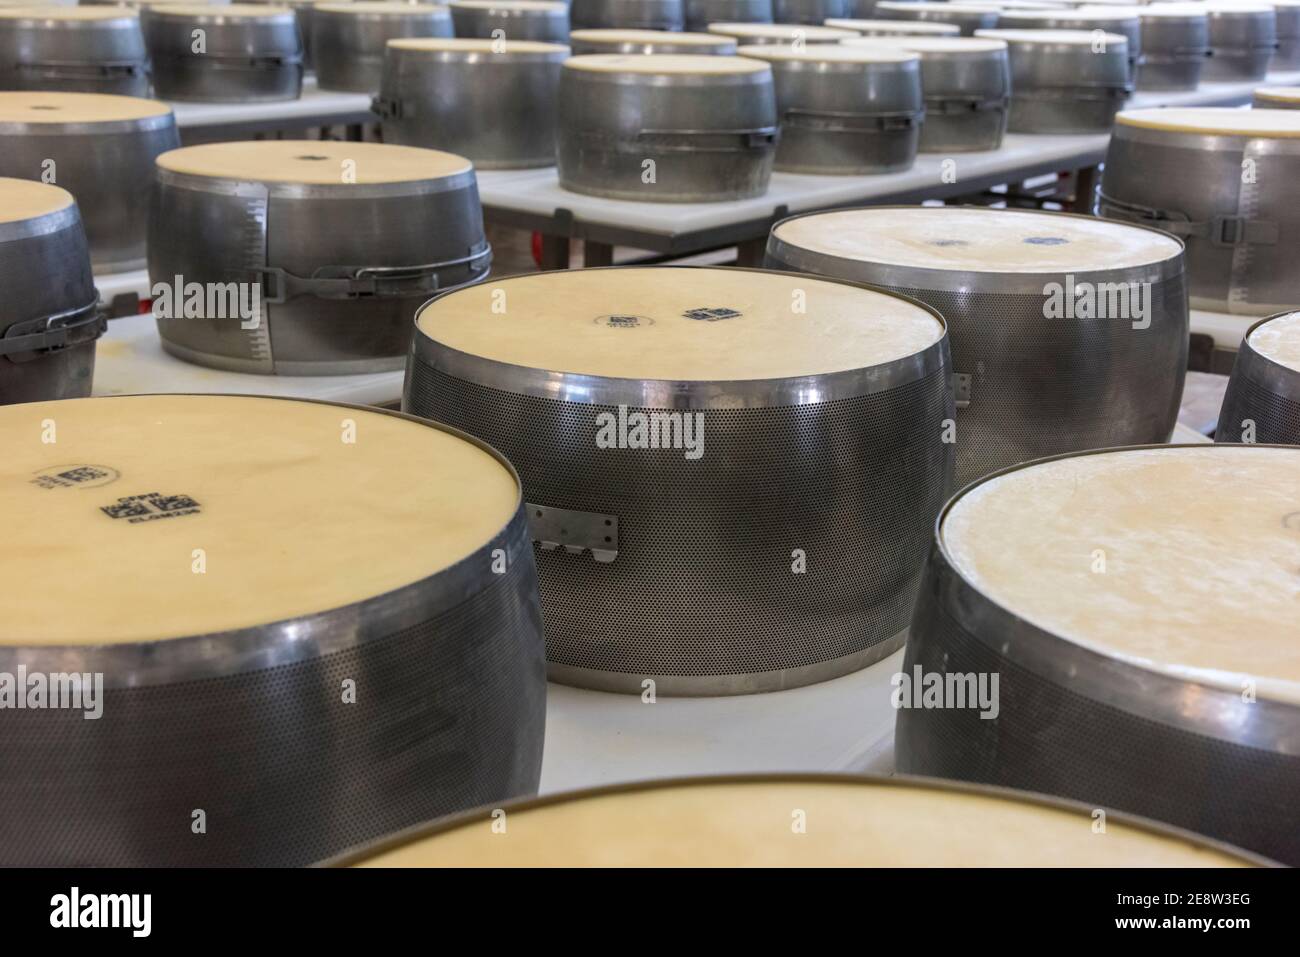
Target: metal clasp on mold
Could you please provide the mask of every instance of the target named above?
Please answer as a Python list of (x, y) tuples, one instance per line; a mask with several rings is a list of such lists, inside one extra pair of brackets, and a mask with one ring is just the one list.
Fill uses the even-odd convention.
[(616, 515), (589, 512), (525, 503), (533, 541), (544, 550), (562, 549), (571, 554), (580, 554), (584, 551), (590, 551), (594, 560), (601, 563), (610, 563), (618, 556), (618, 520)]
[(972, 374), (958, 373), (952, 373), (952, 382), (956, 408), (965, 408), (970, 405), (973, 379)]

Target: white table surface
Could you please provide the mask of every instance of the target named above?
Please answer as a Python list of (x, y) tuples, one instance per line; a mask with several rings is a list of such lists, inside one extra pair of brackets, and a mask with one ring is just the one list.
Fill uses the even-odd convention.
[(167, 102), (174, 112), (177, 124), (182, 130), (218, 127), (232, 127), (254, 129), (290, 129), (313, 126), (362, 122), (378, 122), (378, 117), (369, 113), (371, 98), (369, 94), (345, 93), (322, 91), (317, 88), (315, 77), (309, 75), (304, 82), (302, 95), (298, 100), (262, 103), (199, 103)]
[(153, 316), (142, 315), (110, 320), (107, 334), (98, 341), (93, 388), (93, 395), (113, 395), (156, 392), (253, 394), (323, 400), (368, 405), (387, 405), (400, 401), (404, 374), (402, 370), (362, 375), (328, 376), (300, 376), (262, 375), (224, 371), (196, 365), (168, 355), (162, 350)]

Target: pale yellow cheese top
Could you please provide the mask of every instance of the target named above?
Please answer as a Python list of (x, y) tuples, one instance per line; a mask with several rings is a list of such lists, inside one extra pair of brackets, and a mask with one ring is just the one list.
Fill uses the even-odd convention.
[(630, 73), (650, 75), (672, 74), (713, 75), (729, 75), (758, 73), (770, 70), (768, 64), (744, 57), (679, 54), (655, 55), (614, 54), (593, 54), (573, 57), (564, 62), (564, 68), (603, 73)]
[(73, 195), (58, 187), (30, 180), (0, 177), (0, 223), (19, 222), (50, 214), (74, 204)]
[[(332, 405), (248, 397), (155, 395), (0, 406), (0, 522), (4, 529), (0, 576), (11, 585), (0, 605), (0, 645), (99, 644), (161, 639), (263, 624), (327, 610), (388, 592), (444, 570), (485, 545), (508, 524), (517, 507), (520, 489), (508, 470), (488, 453), (464, 440), (406, 419)], [(131, 511), (131, 498), (155, 493), (173, 501), (185, 495), (197, 509), (140, 506), (149, 517), (105, 513), (104, 508)]]
[(507, 56), (512, 53), (537, 53), (566, 54), (569, 49), (566, 45), (526, 40), (511, 40), (498, 44), (496, 40), (483, 38), (451, 38), (422, 37), (392, 39), (387, 42), (388, 48), (410, 51), (438, 52), (485, 53)]
[(373, 867), (595, 866), (600, 867), (766, 866), (889, 867), (1041, 867), (1086, 866), (1106, 867), (1245, 866), (1241, 858), (1176, 837), (1154, 833), (1111, 819), (1104, 833), (1094, 833), (1091, 814), (994, 796), (974, 795), (912, 786), (849, 782), (779, 781), (688, 783), (591, 795), (539, 807), (506, 811), (494, 831), (492, 820), (476, 821), (385, 851), (360, 863)]
[(74, 123), (107, 123), (142, 119), (171, 114), (171, 108), (159, 101), (133, 97), (102, 94), (51, 92), (0, 91), (0, 122), (46, 123), (51, 124)]
[(1206, 4), (1207, 9), (1212, 16), (1221, 16), (1256, 15), (1274, 12), (1274, 7), (1270, 4), (1252, 4), (1234, 0), (1234, 2), (1211, 2)]
[(400, 15), (433, 14), (449, 11), (445, 5), (425, 4), (413, 4), (398, 2), (383, 2), (383, 0), (355, 0), (355, 2), (316, 4), (313, 9), (317, 11), (361, 16), (365, 15), (388, 14)]
[(981, 12), (1000, 12), (1000, 7), (995, 4), (988, 4), (948, 2), (926, 2), (922, 0), (915, 2), (908, 0), (885, 0), (876, 5), (876, 10), (895, 11), (942, 11), (951, 10), (976, 13)]
[(1300, 138), (1300, 111), (1201, 107), (1186, 108), (1141, 109), (1123, 111), (1117, 114), (1116, 123), (1121, 126), (1195, 134), (1251, 136), (1273, 138)]
[(1271, 100), (1288, 103), (1300, 102), (1300, 87), (1262, 87), (1255, 90), (1255, 98), (1263, 100)]
[(184, 174), (245, 181), (323, 185), (370, 184), (423, 181), (464, 172), (472, 168), (470, 161), (454, 154), (420, 148), (372, 143), (321, 141), (268, 140), (224, 143), (185, 147), (161, 154), (156, 161), (160, 168)]
[(570, 32), (570, 39), (576, 41), (617, 44), (624, 43), (669, 43), (684, 46), (702, 46), (715, 47), (728, 41), (727, 37), (701, 33), (630, 29), (580, 29)]
[[(975, 36), (980, 37), (1002, 39), (1011, 44), (1019, 43), (1028, 44), (1059, 44), (1075, 46), (1091, 46), (1098, 37), (1098, 31), (1045, 29), (990, 29), (976, 31)], [(1122, 35), (1110, 33), (1100, 33), (1100, 37), (1103, 41), (1108, 51), (1114, 52), (1127, 49), (1127, 39)]]
[(946, 515), (940, 535), (958, 571), (996, 603), (1061, 638), (1149, 669), (1240, 692), (1253, 680), (1258, 696), (1300, 703), (1300, 449), (1205, 446), (1086, 455), (1024, 468), (984, 483), (961, 497)]
[(88, 6), (58, 7), (33, 5), (18, 7), (0, 7), (0, 19), (35, 19), (61, 21), (102, 21), (122, 19), (138, 18), (138, 12), (129, 8), (106, 6)]
[(1263, 356), (1292, 370), (1300, 372), (1300, 311), (1272, 319), (1256, 328), (1248, 337), (1248, 341), (1252, 348)]
[(1033, 24), (1041, 22), (1046, 18), (1050, 19), (1097, 22), (1132, 21), (1135, 27), (1139, 25), (1139, 17), (1136, 11), (1130, 12), (1121, 8), (1090, 9), (1086, 8), (1059, 10), (1009, 10), (1002, 13), (999, 23), (1013, 29), (1017, 23)]
[(153, 7), (150, 12), (154, 15), (173, 17), (219, 17), (261, 19), (294, 15), (290, 7), (278, 7), (265, 4), (237, 3), (219, 5), (201, 4), (178, 4)]
[(869, 46), (874, 44), (911, 51), (923, 55), (929, 53), (946, 55), (979, 54), (994, 53), (1007, 50), (1005, 41), (972, 37), (918, 37), (896, 36), (894, 37), (863, 37), (844, 41), (845, 46)]
[(771, 379), (827, 373), (873, 366), (918, 353), (942, 338), (942, 326), (929, 312), (900, 299), (852, 286), (789, 273), (663, 267), (560, 271), (494, 280), (439, 298), (421, 309), (416, 323), (423, 334), (454, 349), (505, 363), (554, 371), (621, 378), (684, 381)]
[[(897, 34), (932, 35), (958, 37), (961, 28), (953, 24), (924, 21), (884, 20), (872, 20), (831, 18), (825, 21), (825, 26), (845, 29), (864, 34), (886, 32)], [(846, 38), (841, 42), (848, 43), (853, 42), (853, 38)]]
[(1157, 232), (1097, 218), (970, 207), (927, 207), (915, 206), (834, 211), (799, 217), (780, 224), (774, 231), (774, 237), (800, 248), (853, 260), (937, 269), (1005, 273), (1059, 272), (1065, 270), (1091, 270), (1151, 264), (1171, 259), (1181, 253), (1179, 241)]
[(812, 25), (733, 22), (710, 23), (707, 28), (708, 32), (734, 37), (741, 40), (750, 39), (787, 39), (792, 41), (798, 37), (807, 42), (833, 42), (856, 35), (854, 30)]
[(1208, 11), (1204, 3), (1189, 3), (1169, 2), (1167, 3), (1156, 3), (1139, 7), (1141, 18), (1156, 17), (1181, 18), (1203, 18), (1208, 17)]
[(797, 48), (785, 44), (741, 46), (737, 51), (739, 55), (775, 61), (798, 61), (805, 62), (874, 64), (879, 63), (902, 63), (920, 60), (917, 54), (885, 45), (879, 46), (820, 45)]

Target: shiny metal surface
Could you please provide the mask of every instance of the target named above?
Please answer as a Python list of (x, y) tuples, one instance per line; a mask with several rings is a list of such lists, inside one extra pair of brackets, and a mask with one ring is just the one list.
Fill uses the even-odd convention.
[(1300, 279), (1293, 266), (1300, 247), (1300, 140), (1244, 136), (1225, 136), (1140, 128), (1118, 123), (1111, 138), (1103, 174), (1098, 213), (1105, 217), (1151, 225), (1179, 236), (1185, 241), (1192, 308), (1263, 316), (1300, 304)]
[(1224, 82), (1263, 81), (1268, 71), (1273, 57), (1278, 48), (1277, 18), (1275, 12), (1256, 12), (1252, 9), (1236, 10), (1222, 5), (1209, 10), (1209, 34), (1211, 53), (1202, 73), (1203, 80)]
[(148, 198), (154, 175), (154, 160), (161, 153), (181, 145), (173, 116), (167, 115), (110, 123), (36, 123), (0, 122), (0, 139), (5, 143), (0, 153), (0, 176), (40, 180), (48, 162), (53, 160), (57, 184), (75, 194), (90, 247), (95, 272), (110, 273), (144, 268), (146, 255), (145, 239)]
[(386, 6), (379, 9), (358, 5), (358, 9), (315, 9), (312, 20), (312, 43), (317, 59), (317, 79), (320, 89), (375, 94), (381, 87), (387, 40), (408, 37), (453, 37), (453, 18), (447, 7), (432, 9), (422, 4), (404, 12), (397, 12)]
[(548, 3), (533, 2), (523, 3), (474, 1), (473, 5), (453, 1), (450, 5), (455, 37), (492, 38), (497, 30), (507, 40), (532, 40), (565, 44), (570, 31), (568, 5), (560, 0)]
[(1143, 54), (1143, 27), (1138, 15), (1122, 12), (1102, 16), (1095, 14), (1081, 15), (1069, 10), (1004, 10), (999, 19), (999, 27), (1005, 29), (1053, 29), (1087, 31), (1099, 30), (1126, 37), (1127, 44), (1130, 85), (1136, 83)]
[[(931, 520), (947, 492), (952, 466), (952, 447), (934, 439), (953, 405), (946, 337), (913, 356), (871, 368), (822, 376), (756, 381), (682, 382), (609, 378), (511, 366), (451, 350), (417, 330), (404, 391), (404, 410), (447, 422), (495, 443), (520, 469), (529, 503), (618, 516), (617, 558), (607, 563), (561, 549), (537, 550), (550, 675), (564, 684), (640, 694), (649, 678), (660, 695), (751, 694), (812, 683), (863, 667), (900, 647)], [(692, 410), (703, 415), (710, 450), (695, 462), (679, 453), (596, 448), (596, 415), (620, 405), (636, 410)], [(804, 549), (821, 570), (791, 575), (792, 549)]]
[(124, 9), (121, 16), (105, 20), (82, 20), (0, 17), (0, 89), (103, 93), (147, 97), (150, 91), (150, 65), (139, 18), (134, 12)]
[[(941, 513), (909, 633), (903, 672), (999, 674), (1000, 711), (994, 719), (965, 708), (899, 709), (895, 740), (897, 768), (902, 773), (928, 775), (1054, 794), (1171, 823), (1295, 866), (1300, 864), (1300, 828), (1296, 827), (1294, 796), (1300, 788), (1300, 709), (1268, 699), (1246, 701), (1243, 694), (1167, 676), (1086, 649), (1040, 628), (995, 603), (955, 570), (937, 533), (944, 517)], [(945, 512), (974, 485), (945, 506)]]
[(1008, 51), (921, 51), (920, 71), (926, 118), (920, 132), (919, 152), (947, 153), (992, 150), (1000, 147), (1008, 122), (1011, 94), (1011, 79)]
[(1284, 5), (1275, 5), (1278, 46), (1273, 58), (1270, 62), (1269, 69), (1277, 71), (1287, 71), (1300, 70), (1300, 4), (1290, 3)]
[(772, 20), (778, 23), (820, 25), (828, 18), (843, 18), (848, 16), (848, 0), (772, 0), (773, 15)]
[[(0, 845), (0, 862), (7, 866), (298, 866), (327, 857), (342, 849), (452, 812), (537, 792), (544, 734), (545, 677), (535, 569), (521, 502), (511, 521), (487, 544), (456, 565), (400, 589), (345, 606), (240, 630), (179, 637), (165, 641), (92, 646), (0, 646), (0, 670), (103, 672), (106, 704), (95, 722), (67, 709), (7, 712), (0, 762), (25, 772), (9, 779), (0, 801), (6, 822), (21, 822)], [(355, 704), (339, 707), (339, 681), (365, 678)], [(212, 827), (201, 839), (190, 830), (193, 808), (203, 808)], [(495, 548), (508, 555), (504, 573), (491, 573)], [(366, 407), (366, 414), (397, 414)]]
[(1028, 40), (1005, 37), (995, 32), (988, 35), (1008, 40), (1011, 75), (1011, 103), (1008, 126), (1010, 132), (1073, 134), (1109, 132), (1116, 114), (1123, 106), (1133, 89), (1129, 76), (1127, 43), (1118, 41), (1107, 44), (1104, 50), (1096, 51), (1090, 46), (1047, 40)]
[(433, 292), (479, 281), (487, 274), (491, 256), (484, 232), (474, 171), (428, 180), (377, 185), (343, 184), (327, 186), (242, 182), (159, 170), (149, 210), (149, 271), (151, 283), (230, 283), (260, 284), (263, 310), (259, 322), (247, 323), (236, 317), (158, 318), (164, 350), (187, 361), (232, 371), (292, 375), (348, 374), (400, 369), (409, 346), (415, 311)]
[[(683, 42), (680, 33), (665, 31), (644, 31), (634, 39), (628, 38), (624, 31), (610, 30), (581, 30), (570, 34), (569, 43), (573, 56), (596, 54), (693, 55), (735, 55), (738, 48), (737, 41), (730, 37), (708, 34), (692, 34), (692, 42)], [(701, 42), (704, 37), (708, 37), (708, 42)]]
[(1204, 14), (1190, 14), (1181, 17), (1145, 15), (1141, 16), (1141, 28), (1143, 39), (1143, 55), (1137, 83), (1138, 89), (1168, 91), (1197, 89), (1210, 51), (1208, 17)]
[(372, 107), (381, 118), (386, 141), (394, 144), (436, 148), (466, 156), (480, 169), (507, 169), (551, 166), (556, 160), (557, 94), (562, 66), (569, 48), (556, 45), (545, 51), (511, 49), (508, 44), (502, 53), (453, 50), (428, 51), (388, 48), (379, 94)]
[(656, 202), (720, 201), (758, 196), (767, 191), (776, 148), (778, 115), (771, 71), (737, 74), (655, 74), (602, 72), (575, 69), (565, 65), (560, 76), (557, 145), (560, 185), (567, 190), (591, 195)]
[[(304, 70), (302, 42), (294, 13), (269, 10), (262, 17), (234, 16), (223, 13), (220, 5), (200, 13), (173, 12), (166, 8), (147, 8), (141, 11), (141, 23), (154, 70), (153, 81), (158, 98), (190, 102), (265, 102), (297, 99), (300, 95)], [(204, 53), (195, 53), (195, 31), (202, 31), (206, 46)]]
[(625, 28), (634, 29), (683, 30), (685, 25), (684, 0), (571, 0), (569, 14), (571, 29), (600, 28)]
[[(1183, 256), (1150, 266), (1026, 273), (927, 269), (827, 255), (781, 241), (775, 233), (768, 240), (766, 266), (863, 282), (917, 299), (939, 311), (948, 323), (954, 373), (971, 376), (969, 405), (957, 407), (955, 489), (1008, 465), (1047, 455), (1123, 444), (1167, 441), (1176, 422), (1187, 362), (1189, 317)], [(1142, 329), (1125, 320), (1047, 319), (1044, 312), (1048, 284), (1150, 283), (1150, 325)], [(1039, 216), (1046, 223), (1067, 213), (1006, 213)]]
[[(961, 35), (970, 36), (977, 30), (995, 28), (999, 24), (1000, 14), (993, 6), (981, 7), (977, 4), (952, 4), (941, 2), (894, 2), (890, 0), (880, 0), (868, 17), (878, 19), (913, 20), (952, 24), (960, 29)], [(868, 16), (864, 14), (854, 14), (861, 17)]]
[(1215, 434), (1215, 442), (1247, 442), (1300, 445), (1300, 372), (1260, 354), (1249, 343), (1250, 334), (1269, 321), (1291, 314), (1282, 313), (1253, 324), (1239, 346), (1221, 409)]
[[(85, 232), (75, 205), (40, 217), (0, 224), (0, 349), (0, 404), (86, 397), (91, 393), (97, 339), (104, 331), (104, 322), (97, 312), (97, 298)], [(20, 352), (16, 342), (19, 337), (26, 337)]]
[[(818, 174), (873, 174), (907, 170), (914, 163), (925, 114), (919, 58), (898, 62), (846, 62), (835, 60), (800, 60), (776, 58), (771, 60), (781, 132), (774, 167), (782, 171)], [(760, 46), (753, 55), (761, 58)]]
[(770, 23), (774, 21), (773, 0), (684, 0), (685, 30), (704, 32), (710, 23), (728, 23), (741, 22)]

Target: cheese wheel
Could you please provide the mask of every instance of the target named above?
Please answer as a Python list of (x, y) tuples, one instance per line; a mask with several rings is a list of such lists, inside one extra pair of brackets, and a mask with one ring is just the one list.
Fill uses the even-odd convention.
[(419, 148), (374, 143), (282, 140), (277, 141), (233, 142), (184, 147), (161, 154), (156, 161), (160, 169), (189, 175), (257, 182), (315, 185), (373, 184), (422, 181), (469, 171), (472, 167), (469, 161), (454, 154)]
[(1204, 446), (1120, 451), (1064, 458), (1026, 467), (986, 481), (961, 495), (948, 510), (940, 529), (941, 543), (955, 568), (994, 603), (1063, 639), (1145, 669), (1238, 692), (1252, 681), (1260, 698), (1300, 702), (1300, 448)]
[(391, 39), (386, 45), (390, 48), (413, 51), (473, 53), (491, 53), (497, 56), (507, 56), (520, 53), (532, 53), (561, 54), (567, 53), (569, 48), (565, 45), (525, 40), (507, 40), (502, 43), (492, 39), (476, 38), (453, 38), (422, 37)]
[(443, 5), (376, 1), (364, 0), (353, 2), (316, 4), (314, 9), (332, 13), (351, 14), (358, 16), (377, 15), (381, 16), (387, 14), (409, 16), (422, 13), (436, 13), (448, 9)]
[[(980, 37), (1005, 40), (1009, 43), (1036, 44), (1050, 45), (1059, 44), (1074, 46), (1090, 46), (1098, 39), (1098, 31), (1043, 29), (1039, 30), (1027, 29), (988, 29), (975, 31), (975, 36)], [(1127, 39), (1122, 35), (1110, 33), (1100, 33), (1108, 51), (1127, 46)]]
[[(671, 43), (678, 46), (716, 47), (720, 42), (726, 42), (715, 35), (687, 32), (674, 32), (662, 30), (622, 29), (580, 29), (570, 32), (570, 40), (575, 41), (615, 44), (624, 43)], [(491, 5), (489, 0), (484, 0), (485, 5)]]
[(565, 61), (565, 68), (600, 73), (631, 73), (645, 75), (678, 75), (685, 74), (708, 75), (743, 74), (761, 73), (770, 69), (767, 64), (743, 57), (675, 54), (663, 55), (593, 54), (573, 57)]
[(139, 14), (134, 10), (120, 7), (93, 6), (56, 7), (33, 5), (31, 6), (0, 8), (0, 19), (32, 19), (50, 21), (104, 21), (120, 19), (137, 19)]
[(811, 867), (1107, 866), (1111, 867), (1248, 866), (1249, 859), (1175, 833), (1110, 818), (1104, 834), (1095, 833), (1090, 810), (994, 793), (897, 781), (809, 776), (788, 778), (682, 781), (604, 789), (569, 797), (552, 798), (506, 810), (504, 834), (489, 817), (434, 827), (428, 836), (390, 845), (357, 862), (372, 867), (592, 866), (597, 867)]
[(755, 271), (656, 267), (545, 273), (492, 281), (433, 300), (416, 317), (423, 334), (453, 349), (505, 363), (562, 372), (633, 379), (688, 381), (769, 379), (822, 374), (874, 366), (920, 352), (943, 337), (943, 326), (930, 312), (905, 300), (853, 286), (793, 274)]
[(554, 12), (567, 11), (568, 5), (562, 2), (546, 2), (546, 0), (452, 0), (449, 6), (457, 8), (491, 10)]
[(971, 207), (870, 207), (793, 218), (775, 227), (773, 237), (800, 248), (848, 259), (913, 267), (986, 273), (1051, 273), (1098, 270), (1163, 262), (1180, 255), (1183, 246), (1175, 239), (1161, 233), (1101, 219)]
[(0, 177), (0, 223), (20, 222), (57, 212), (74, 204), (74, 197), (68, 192), (55, 186), (29, 180)]
[[(0, 522), (5, 530), (0, 569), (6, 581), (33, 583), (11, 591), (0, 607), (0, 645), (75, 645), (149, 641), (250, 627), (330, 610), (401, 588), (442, 571), (486, 545), (505, 528), (519, 506), (520, 490), (510, 470), (485, 449), (450, 433), (398, 416), (338, 405), (239, 396), (148, 395), (0, 406)], [(195, 573), (199, 553), (206, 567)]]
[(923, 54), (928, 53), (957, 55), (970, 54), (985, 54), (1007, 49), (1007, 44), (1000, 40), (971, 37), (920, 37), (898, 36), (896, 37), (864, 37), (843, 41), (846, 46), (867, 46), (873, 44), (882, 44), (895, 49), (902, 49)]
[(220, 5), (201, 4), (176, 4), (153, 7), (150, 11), (150, 16), (187, 18), (196, 17), (206, 18), (263, 19), (294, 15), (292, 8), (273, 6), (264, 4), (236, 3)]
[(774, 44), (765, 45), (742, 46), (737, 51), (740, 56), (777, 61), (799, 61), (817, 63), (852, 63), (863, 64), (919, 61), (919, 56), (914, 53), (885, 46), (820, 45), (809, 48)]
[(1255, 90), (1254, 96), (1257, 101), (1274, 102), (1296, 105), (1300, 105), (1300, 87), (1262, 87)]
[(731, 22), (710, 23), (707, 28), (708, 32), (730, 36), (741, 40), (750, 39), (787, 39), (792, 42), (797, 38), (807, 42), (833, 42), (856, 35), (853, 30), (811, 25)]
[(1001, 12), (1001, 7), (994, 3), (987, 4), (948, 2), (906, 2), (906, 0), (887, 0), (876, 5), (876, 10), (908, 12), (939, 11), (994, 12)]
[(162, 102), (135, 97), (85, 93), (0, 91), (0, 122), (43, 124), (108, 123), (136, 120), (171, 114), (171, 109)]
[(1253, 350), (1265, 357), (1291, 370), (1300, 372), (1300, 313), (1291, 313), (1268, 320), (1256, 327), (1247, 340)]
[(1300, 111), (1282, 110), (1248, 110), (1232, 108), (1192, 107), (1129, 110), (1118, 113), (1115, 122), (1122, 126), (1180, 133), (1215, 135), (1259, 136), (1284, 139), (1300, 137)]
[[(832, 18), (825, 21), (825, 26), (863, 33), (887, 30), (893, 32), (919, 35), (924, 34), (957, 37), (960, 33), (960, 27), (953, 24), (924, 21), (892, 20), (873, 20)], [(853, 38), (845, 38), (842, 42), (849, 43), (853, 42)]]

